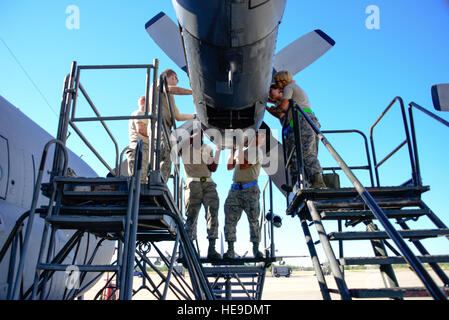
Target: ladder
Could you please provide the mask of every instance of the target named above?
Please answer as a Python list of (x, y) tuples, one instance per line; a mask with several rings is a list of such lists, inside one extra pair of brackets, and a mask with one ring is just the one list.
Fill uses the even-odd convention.
[[(71, 251), (79, 241), (85, 231), (103, 239), (118, 240), (117, 260), (109, 265), (94, 265), (94, 256), (88, 260), (88, 264), (74, 266), (81, 281), (87, 272), (113, 272), (117, 283), (115, 290), (119, 291), (121, 300), (130, 300), (135, 293), (133, 289), (133, 275), (136, 270), (140, 270), (150, 286), (146, 288), (158, 299), (165, 299), (169, 289), (178, 296), (187, 299), (207, 299), (208, 285), (202, 277), (202, 271), (198, 262), (196, 253), (189, 243), (183, 224), (176, 211), (165, 186), (153, 184), (139, 191), (137, 182), (133, 188), (132, 182), (139, 180), (140, 170), (136, 170), (135, 177), (129, 178), (89, 178), (55, 177), (54, 182), (63, 192), (60, 205), (56, 205), (52, 214), (47, 214), (45, 220), (53, 228), (47, 252), (51, 252), (55, 229), (73, 229), (77, 230), (69, 241), (72, 245), (54, 257), (48, 254), (45, 262), (39, 261), (37, 267), (41, 272), (34, 285), (36, 293), (40, 292), (41, 300), (45, 295), (45, 285), (53, 271), (67, 271), (70, 266), (61, 263), (67, 253)], [(170, 241), (175, 242), (174, 248), (181, 251), (187, 259), (188, 270), (194, 284), (190, 291), (177, 288), (171, 283), (171, 276), (175, 277), (174, 262), (166, 262), (170, 269), (166, 275), (159, 271), (158, 276), (162, 281), (157, 285), (144, 265), (153, 266), (153, 270), (157, 270), (147, 256), (148, 248), (153, 248), (163, 257), (156, 244), (161, 241)], [(83, 288), (79, 288), (66, 296), (72, 300)], [(89, 186), (93, 191), (86, 192), (75, 189)], [(96, 191), (106, 187), (115, 191)], [(165, 282), (165, 289), (160, 289)], [(178, 274), (177, 280), (182, 279)]]
[[(422, 186), (420, 182), (419, 167), (415, 160), (402, 100), (397, 96), (371, 128), (371, 137), (375, 126), (385, 114), (396, 102), (400, 102), (406, 135), (406, 139), (394, 152), (378, 163), (376, 162), (373, 139), (371, 138), (377, 183), (377, 188), (374, 184), (367, 145), (368, 166), (352, 168), (348, 167), (328, 141), (303, 110), (290, 101), (290, 110), (298, 110), (293, 117), (296, 147), (284, 158), (289, 159), (294, 151), (297, 156), (297, 165), (300, 170), (300, 176), (293, 191), (289, 193), (287, 201), (287, 214), (299, 217), (322, 295), (325, 300), (331, 299), (331, 293), (340, 295), (341, 299), (348, 300), (354, 298), (385, 298), (400, 299), (411, 297), (430, 295), (435, 299), (445, 300), (449, 292), (449, 279), (438, 263), (449, 262), (449, 255), (431, 255), (423, 245), (423, 239), (439, 237), (449, 238), (449, 229), (422, 200), (421, 195), (429, 190), (429, 186)], [(304, 168), (302, 160), (298, 113), (303, 116), (341, 167), (333, 169), (343, 170), (355, 188), (342, 188), (338, 185), (328, 189), (308, 189), (304, 177)], [(400, 186), (390, 187), (380, 186), (378, 168), (396, 151), (404, 145), (408, 145), (412, 170), (412, 179)], [(385, 288), (349, 288), (344, 276), (345, 266), (378, 265)], [(392, 265), (407, 263), (423, 283), (424, 287), (400, 287)], [(373, 249), (373, 256), (359, 257), (345, 257), (343, 247), (344, 241), (369, 241)], [(337, 288), (329, 288), (317, 252), (318, 243), (322, 246)], [(373, 187), (364, 188), (353, 174), (351, 169), (369, 169)], [(416, 221), (427, 217), (435, 227), (431, 229), (415, 229), (408, 225), (410, 221)], [(424, 267), (423, 263), (429, 264), (443, 286), (439, 286)], [(366, 227), (366, 231), (343, 231), (343, 221), (346, 227), (354, 227), (363, 223)], [(326, 230), (328, 221), (337, 221), (338, 230), (330, 232)], [(310, 231), (311, 226), (315, 227), (319, 237), (319, 241), (314, 241)], [(404, 239), (408, 240), (420, 255), (416, 256)], [(332, 243), (338, 243), (339, 258), (336, 255)], [(286, 163), (286, 176), (291, 179), (288, 168), (292, 164)], [(376, 223), (380, 223), (383, 229), (379, 229)], [(388, 255), (388, 248), (394, 255)], [(395, 228), (393, 222), (398, 225), (399, 229)]]
[[(273, 212), (273, 184), (270, 177), (266, 183), (262, 191), (262, 208), (260, 216), (260, 227), (263, 238), (265, 257), (258, 259), (244, 256), (233, 259), (213, 260), (202, 258), (200, 260), (203, 265), (205, 274), (211, 286), (215, 299), (220, 300), (261, 300), (262, 298), (266, 274), (266, 270), (278, 259), (275, 254), (274, 231), (275, 227), (273, 221), (275, 215)], [(264, 202), (268, 197), (268, 205)]]
[(212, 263), (212, 266), (204, 267), (205, 274), (208, 278), (210, 284), (216, 300), (259, 300), (262, 298), (266, 269), (271, 263), (271, 259), (236, 258), (232, 260), (219, 262), (215, 261), (209, 261), (205, 259), (200, 260), (204, 263)]
[[(44, 215), (46, 223), (43, 234), (41, 247), (36, 268), (36, 273), (33, 288), (32, 299), (36, 298), (40, 292), (39, 299), (44, 299), (48, 280), (55, 271), (66, 271), (70, 268), (79, 272), (77, 276), (79, 281), (88, 272), (114, 272), (120, 275), (119, 286), (121, 299), (129, 299), (132, 292), (132, 272), (134, 268), (134, 260), (135, 242), (133, 230), (137, 227), (138, 221), (137, 216), (144, 208), (139, 208), (140, 192), (141, 153), (142, 144), (140, 140), (136, 151), (138, 156), (135, 165), (135, 175), (130, 178), (83, 178), (60, 176), (55, 176), (52, 180), (52, 185), (45, 186), (51, 194), (47, 194), (50, 199), (56, 199), (55, 205), (50, 207)], [(111, 265), (94, 265), (92, 257), (87, 264), (79, 265), (70, 265), (62, 264), (67, 255), (79, 243), (85, 231), (103, 239), (116, 239), (120, 241), (118, 258), (116, 263)], [(58, 229), (77, 230), (69, 241), (70, 245), (63, 252), (59, 252), (56, 256), (52, 256), (55, 240), (55, 234)], [(51, 226), (51, 232), (45, 262), (43, 258), (48, 236), (49, 226)], [(78, 288), (76, 288), (71, 296), (76, 296)], [(104, 191), (106, 188), (113, 191)]]
[[(204, 273), (211, 287), (215, 300), (261, 300), (265, 281), (266, 271), (277, 259), (274, 248), (274, 225), (272, 221), (273, 214), (271, 214), (273, 209), (272, 192), (272, 182), (269, 178), (263, 189), (263, 204), (260, 216), (260, 227), (263, 236), (265, 257), (259, 258), (246, 257), (246, 253), (243, 257), (238, 257), (231, 259), (210, 259), (206, 257), (201, 257), (200, 262), (203, 266)], [(268, 198), (269, 202), (269, 207), (265, 203), (267, 189), (269, 192)], [(184, 258), (178, 259), (178, 261), (185, 264)]]
[[(355, 190), (350, 188), (316, 190), (308, 189), (298, 192), (295, 200), (306, 204), (299, 213), (299, 216), (307, 221), (302, 224), (304, 229), (309, 227), (309, 223), (315, 226), (320, 234), (320, 242), (326, 247), (325, 252), (329, 262), (333, 261), (330, 266), (337, 283), (340, 281), (344, 283), (344, 266), (363, 265), (378, 265), (385, 287), (381, 289), (371, 288), (355, 288), (349, 289), (349, 297), (360, 298), (402, 298), (425, 294), (424, 288), (403, 288), (399, 286), (392, 265), (408, 263), (404, 257), (388, 242), (390, 238), (386, 231), (379, 230), (373, 221), (377, 219), (370, 210), (366, 210), (366, 206)], [(449, 255), (430, 255), (422, 244), (422, 240), (433, 237), (449, 236), (449, 228), (419, 229), (411, 230), (408, 225), (408, 221), (423, 217), (432, 218), (432, 213), (420, 198), (422, 193), (428, 190), (428, 188), (411, 187), (385, 187), (383, 188), (367, 188), (389, 219), (395, 221), (401, 227), (399, 233), (405, 239), (409, 239), (421, 254), (418, 258), (423, 263), (428, 263), (446, 287), (449, 283), (448, 278), (437, 263), (449, 262)], [(370, 241), (373, 249), (374, 256), (360, 257), (345, 257), (342, 250), (344, 241)], [(343, 231), (340, 227), (338, 231), (328, 232), (323, 225), (328, 221), (345, 221), (345, 227), (354, 227), (361, 223), (366, 224), (366, 231)], [(339, 242), (340, 256), (337, 260), (330, 242)], [(394, 256), (387, 256), (387, 248), (394, 252)], [(342, 292), (329, 289), (329, 292)], [(334, 269), (338, 266), (340, 272)], [(344, 288), (343, 284), (339, 290)]]
[[(73, 62), (71, 72), (65, 79), (58, 132), (51, 175), (49, 183), (40, 184), (48, 146), (45, 150), (29, 216), (34, 218), (35, 212), (40, 213), (45, 223), (33, 285), (19, 294), (22, 276), (18, 273), (12, 293), (15, 299), (45, 299), (50, 289), (49, 285), (57, 273), (65, 272), (69, 281), (76, 280), (77, 286), (67, 285), (62, 299), (74, 299), (93, 284), (105, 272), (112, 273), (104, 287), (98, 292), (95, 298), (102, 297), (115, 278), (116, 284), (108, 299), (118, 291), (120, 300), (130, 300), (139, 290), (146, 289), (157, 299), (167, 299), (169, 291), (178, 299), (201, 300), (214, 298), (197, 253), (184, 228), (180, 207), (179, 191), (175, 190), (175, 199), (160, 174), (160, 154), (161, 134), (167, 134), (167, 129), (157, 125), (157, 132), (152, 129), (148, 184), (141, 184), (142, 158), (142, 141), (138, 140), (133, 177), (121, 176), (117, 144), (104, 120), (127, 120), (134, 117), (102, 117), (80, 82), (81, 70), (102, 69), (145, 69), (147, 73), (146, 94), (147, 105), (145, 118), (151, 119), (152, 128), (162, 119), (160, 98), (167, 87), (165, 78), (160, 77), (161, 88), (150, 93), (150, 76), (153, 69), (153, 88), (157, 87), (158, 60), (151, 65), (80, 66)], [(66, 139), (69, 124), (111, 173), (107, 178), (80, 177), (68, 174)], [(76, 121), (100, 121), (116, 146), (116, 170), (110, 167), (82, 134), (75, 124)], [(117, 241), (117, 253), (115, 261), (98, 264), (96, 258), (104, 241)], [(80, 90), (97, 116), (92, 118), (75, 118), (75, 108), (79, 90)], [(85, 234), (94, 235), (98, 242), (91, 252), (86, 251), (84, 263), (75, 263)], [(174, 255), (179, 251), (183, 255), (188, 270), (190, 283), (176, 269)], [(70, 237), (61, 249), (55, 248), (55, 235), (57, 230), (70, 230)], [(169, 268), (163, 273), (147, 256), (150, 251), (155, 252)], [(167, 259), (157, 244), (163, 240), (173, 244), (173, 258)], [(143, 279), (142, 286), (136, 291), (133, 287), (133, 276), (136, 271), (141, 272)], [(36, 208), (37, 199), (41, 191), (49, 200), (48, 206)], [(27, 246), (25, 242), (19, 265), (23, 266)], [(182, 188), (178, 174), (175, 168), (175, 185)], [(30, 222), (24, 237), (28, 241), (32, 223)], [(148, 113), (148, 100), (152, 98), (153, 112)], [(88, 272), (94, 276), (87, 278)], [(70, 262), (70, 254), (74, 255)]]

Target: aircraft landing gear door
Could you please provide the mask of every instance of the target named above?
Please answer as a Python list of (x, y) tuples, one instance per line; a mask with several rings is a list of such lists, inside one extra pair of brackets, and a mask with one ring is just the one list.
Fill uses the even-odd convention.
[(6, 199), (9, 171), (9, 158), (8, 141), (0, 135), (0, 199)]

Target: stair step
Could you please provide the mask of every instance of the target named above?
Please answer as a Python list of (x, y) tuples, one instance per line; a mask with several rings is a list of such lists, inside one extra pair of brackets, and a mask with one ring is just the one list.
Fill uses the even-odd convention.
[[(367, 207), (366, 203), (360, 198), (356, 198), (350, 199), (343, 200), (339, 199), (321, 200), (314, 200), (313, 204), (318, 211), (328, 210), (326, 211), (349, 210), (365, 210)], [(384, 210), (399, 209), (407, 207), (418, 207), (421, 203), (421, 197), (412, 197), (404, 199), (390, 198), (375, 198), (376, 202), (380, 208)], [(286, 210), (286, 215), (291, 215), (296, 214), (297, 210), (301, 207), (301, 214), (308, 213), (307, 205), (304, 205), (304, 199), (297, 198), (293, 198)]]
[[(64, 185), (64, 190), (67, 195), (86, 195), (86, 193), (95, 192), (105, 192), (109, 194), (119, 191), (127, 193), (128, 189), (129, 177), (116, 177), (104, 178), (98, 177), (94, 178), (78, 177), (74, 177), (58, 176), (53, 178), (53, 182), (60, 185)], [(51, 198), (51, 191), (53, 187), (53, 183), (43, 183), (41, 188), (44, 195)], [(74, 191), (74, 194), (69, 193)]]
[(114, 272), (119, 271), (119, 266), (115, 265), (79, 265), (57, 264), (48, 264), (40, 263), (37, 265), (37, 269), (43, 270), (56, 271), (61, 271), (74, 270), (90, 272)]
[(247, 257), (231, 259), (210, 259), (206, 257), (200, 257), (200, 262), (203, 263), (211, 263), (211, 264), (216, 266), (235, 265), (243, 265), (247, 263), (254, 263), (263, 262), (267, 264), (276, 261), (276, 258), (266, 257), (261, 258)]
[[(344, 201), (340, 200), (324, 200), (314, 201), (314, 204), (317, 210), (330, 210), (347, 209), (364, 210), (367, 206), (365, 202), (361, 199), (349, 199)], [(406, 207), (415, 207), (419, 205), (422, 199), (418, 198), (398, 199), (387, 198), (380, 199), (376, 199), (376, 203), (383, 209), (400, 209)]]
[[(408, 288), (390, 288), (368, 289), (351, 289), (349, 290), (352, 297), (357, 298), (391, 298), (414, 297), (426, 297), (430, 296), (426, 289), (422, 287), (410, 287)], [(449, 288), (440, 288), (446, 293), (444, 294), (449, 295)]]
[[(91, 205), (116, 204), (127, 203), (129, 195), (129, 191), (120, 189), (117, 191), (78, 191), (64, 190), (61, 201), (63, 205), (70, 206), (76, 206), (85, 203)], [(161, 188), (158, 189), (150, 187), (154, 189), (148, 189), (146, 185), (141, 187), (140, 199), (142, 204), (162, 207), (174, 212), (177, 210), (176, 204), (169, 190)]]
[[(256, 286), (257, 284), (257, 282), (252, 281), (248, 282), (244, 281), (239, 282), (235, 281), (236, 282), (231, 282), (231, 286), (239, 286), (243, 285), (246, 286)], [(225, 286), (226, 286), (226, 282), (219, 282), (215, 283), (214, 287)]]
[[(321, 218), (324, 220), (331, 220), (354, 219), (358, 219), (362, 220), (371, 219), (376, 219), (375, 215), (369, 210), (353, 210), (351, 211), (341, 210), (339, 211), (323, 211), (321, 214)], [(384, 212), (388, 218), (397, 218), (395, 219), (404, 218), (408, 218), (419, 217), (428, 213), (430, 211), (426, 209), (409, 209), (405, 210), (384, 210)]]
[[(355, 188), (340, 188), (338, 189), (299, 189), (296, 194), (296, 196), (309, 200), (346, 199), (360, 198), (360, 196)], [(372, 188), (373, 187), (364, 188), (375, 198), (389, 198), (420, 197), (421, 194), (429, 190), (430, 186), (392, 186), (390, 187), (378, 187)]]
[[(251, 297), (250, 299), (246, 294), (245, 296), (231, 297), (230, 301), (231, 300), (245, 301), (250, 300), (255, 300), (255, 299)], [(218, 300), (226, 300), (226, 297), (214, 297)]]
[[(314, 201), (317, 209), (328, 209), (332, 210), (342, 208), (365, 209), (366, 205), (358, 193), (354, 188), (342, 188), (338, 189), (299, 189), (291, 196), (291, 200), (286, 211), (287, 215), (294, 214), (297, 210), (303, 204), (305, 200), (310, 200)], [(400, 208), (410, 206), (417, 206), (420, 202), (422, 193), (431, 189), (427, 186), (401, 186), (397, 187), (365, 188), (373, 197), (381, 208)]]
[(117, 231), (122, 230), (125, 224), (125, 217), (121, 216), (90, 216), (68, 215), (59, 215), (55, 216), (50, 216), (46, 218), (47, 222), (60, 229), (92, 229), (106, 231)]
[(127, 198), (129, 194), (128, 191), (76, 191), (64, 190), (63, 193), (64, 198), (74, 198), (81, 199), (80, 203), (81, 202), (88, 200), (95, 200), (98, 198), (102, 199), (106, 199), (105, 197), (111, 198), (115, 201), (124, 199), (128, 199)]
[(265, 271), (265, 269), (261, 267), (233, 267), (229, 266), (227, 267), (205, 267), (203, 268), (206, 275), (207, 276), (215, 276), (232, 275), (236, 274), (240, 277), (254, 277), (258, 276)]
[[(99, 216), (122, 215), (126, 215), (127, 207), (118, 205), (100, 206), (62, 206), (60, 209), (60, 215), (74, 214), (79, 215), (89, 216), (90, 215)], [(139, 206), (139, 214), (162, 214), (166, 212), (165, 208), (160, 207), (150, 206)]]
[[(252, 294), (257, 293), (257, 290), (251, 290), (253, 289), (245, 290), (247, 291), (241, 289), (239, 290), (232, 290), (231, 288), (231, 293), (234, 294), (247, 294), (245, 293)], [(213, 293), (218, 294), (226, 293), (228, 291), (221, 289), (213, 289)]]
[[(360, 240), (383, 239), (389, 239), (388, 234), (384, 231), (370, 231), (368, 232), (333, 232), (328, 235), (330, 240)], [(413, 230), (402, 230), (398, 231), (403, 238), (428, 238), (432, 237), (445, 236), (449, 235), (449, 228), (443, 228), (439, 229)]]
[[(125, 220), (126, 216), (92, 216), (70, 215), (47, 216), (46, 221), (50, 223), (54, 226), (60, 229), (79, 229), (89, 231), (94, 233), (97, 232), (114, 232), (124, 230)], [(168, 231), (173, 234), (175, 233), (175, 226), (176, 224), (173, 218), (167, 215), (161, 214), (155, 214), (151, 215), (138, 215), (138, 232), (143, 233), (155, 230), (158, 231)], [(144, 237), (145, 233), (141, 235)]]
[(56, 176), (53, 181), (57, 183), (72, 184), (105, 184), (103, 185), (112, 184), (123, 184), (127, 183), (131, 179), (128, 177), (109, 177), (105, 178), (99, 177), (76, 177), (60, 176)]
[[(380, 257), (347, 257), (339, 259), (341, 265), (367, 265), (371, 264), (373, 265), (396, 264), (403, 264), (407, 263), (405, 259), (400, 256), (388, 257), (384, 257), (378, 256)], [(419, 260), (423, 263), (442, 263), (449, 262), (449, 255), (427, 255), (425, 256), (418, 256)]]
[[(126, 206), (129, 197), (128, 182), (130, 177), (93, 178), (67, 177), (55, 177), (55, 181), (64, 185), (64, 189), (61, 200), (62, 205), (67, 206), (77, 206), (80, 204), (89, 204), (89, 206), (110, 204), (112, 205), (123, 204)], [(150, 206), (162, 207), (169, 211), (174, 212), (180, 215), (178, 207), (170, 191), (165, 183), (154, 183), (148, 184), (142, 184), (140, 191), (140, 203)], [(52, 194), (53, 184), (47, 183), (42, 184), (42, 193), (47, 197), (51, 198)]]

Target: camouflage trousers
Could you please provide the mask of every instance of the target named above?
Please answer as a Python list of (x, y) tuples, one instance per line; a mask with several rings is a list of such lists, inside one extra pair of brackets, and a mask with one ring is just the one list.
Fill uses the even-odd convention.
[[(301, 140), (302, 153), (303, 157), (305, 174), (309, 183), (313, 174), (322, 173), (322, 168), (318, 159), (318, 151), (319, 139), (307, 121), (303, 116), (300, 116)], [(298, 178), (299, 173), (297, 167), (297, 161), (296, 152), (294, 152), (292, 158), (289, 172), (294, 186)], [(286, 136), (285, 145), (288, 156), (289, 155), (295, 143), (294, 131), (291, 127)], [(316, 117), (312, 114), (308, 113), (308, 115), (318, 128), (321, 127)]]
[[(159, 147), (160, 157), (159, 161), (160, 165), (160, 173), (166, 183), (171, 173), (171, 164), (172, 164), (170, 156), (170, 148), (168, 143), (166, 140), (164, 135), (161, 135), (161, 143)], [(157, 149), (156, 143), (156, 140), (154, 140), (154, 145)]]
[[(149, 148), (148, 144), (142, 144), (143, 149), (142, 158), (141, 183), (148, 183), (148, 176), (149, 152)], [(131, 176), (134, 174), (135, 154), (135, 149), (128, 149), (126, 153), (128, 166), (128, 175)]]
[(170, 147), (164, 135), (162, 135), (161, 142), (160, 164), (160, 172), (165, 181), (168, 181), (168, 179), (170, 175), (172, 162), (170, 156)]
[(224, 205), (225, 219), (225, 225), (224, 229), (225, 233), (225, 240), (228, 242), (236, 242), (236, 230), (237, 224), (241, 217), (242, 211), (245, 211), (248, 219), (250, 232), (250, 241), (260, 243), (259, 213), (260, 211), (260, 205), (259, 201), (260, 197), (260, 192), (259, 187), (256, 185), (246, 189), (238, 190), (231, 189), (226, 200)]
[(218, 217), (219, 201), (218, 194), (216, 190), (216, 184), (213, 182), (208, 182), (192, 181), (185, 186), (185, 207), (187, 219), (186, 222), (186, 227), (189, 235), (192, 240), (196, 239), (197, 233), (197, 223), (199, 212), (201, 208), (203, 204), (205, 211), (205, 216), (207, 224), (207, 239), (218, 239)]
[[(163, 135), (161, 139), (160, 152), (160, 172), (165, 181), (167, 181), (170, 175), (171, 169), (170, 147)], [(141, 179), (142, 183), (148, 183), (148, 176), (149, 154), (149, 145), (144, 143), (143, 148), (143, 155), (142, 168)], [(135, 160), (135, 149), (130, 149), (126, 152), (128, 163), (128, 172), (129, 176), (133, 175), (134, 166)], [(153, 145), (156, 146), (156, 141)]]

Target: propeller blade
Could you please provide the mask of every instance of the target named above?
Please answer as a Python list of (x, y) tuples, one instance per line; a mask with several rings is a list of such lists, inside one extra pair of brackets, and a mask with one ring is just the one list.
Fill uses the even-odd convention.
[(186, 62), (183, 44), (178, 25), (171, 20), (164, 12), (160, 12), (145, 24), (145, 29), (149, 35), (162, 50), (178, 67), (187, 72)]
[(315, 30), (299, 38), (277, 53), (274, 58), (274, 69), (277, 71), (284, 70), (288, 70), (294, 75), (303, 70), (319, 58), (335, 45), (335, 41), (322, 31), (320, 30)]

